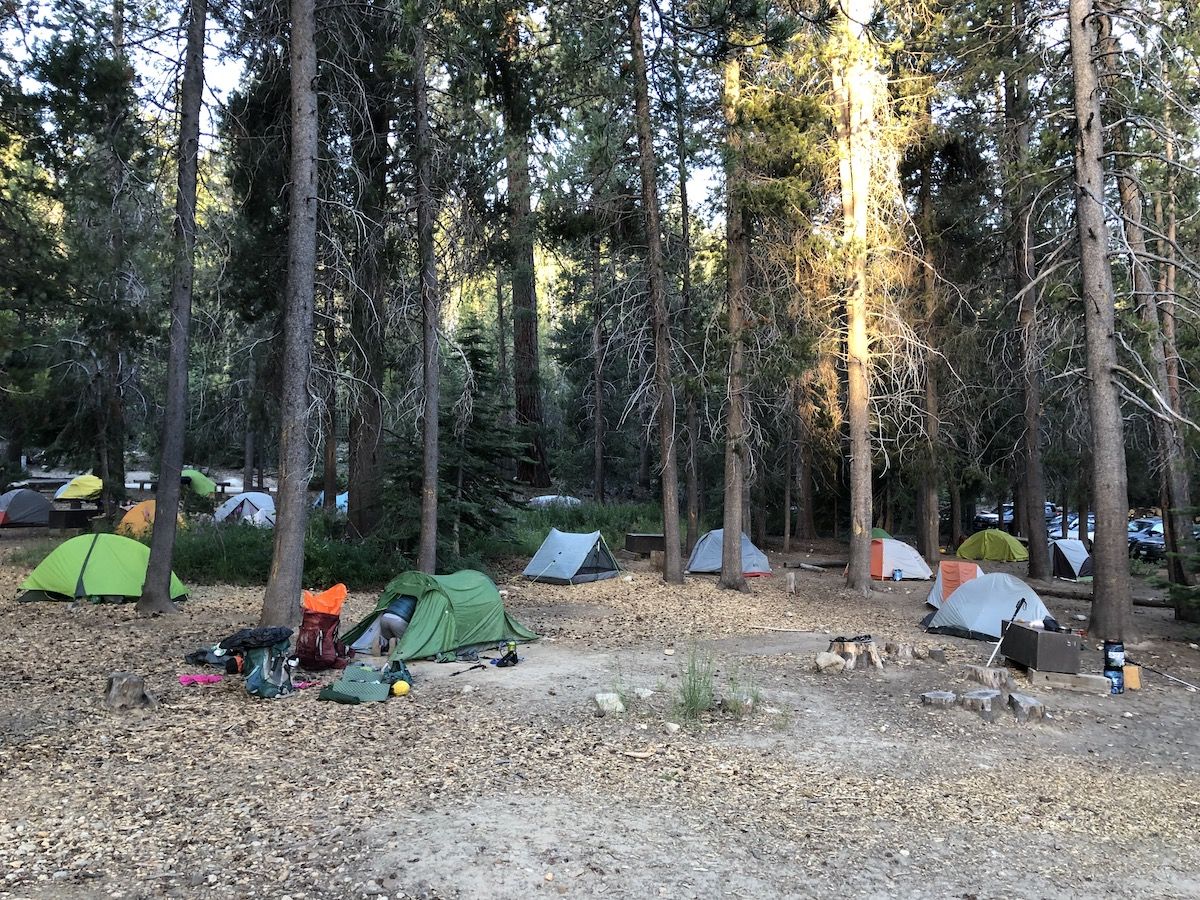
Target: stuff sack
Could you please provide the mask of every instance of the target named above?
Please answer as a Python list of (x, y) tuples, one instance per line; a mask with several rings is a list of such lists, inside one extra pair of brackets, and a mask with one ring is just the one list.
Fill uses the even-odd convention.
[(340, 623), (340, 616), (311, 610), (304, 609), (297, 639), (296, 654), (302, 667), (310, 671), (318, 671), (331, 668), (345, 668), (351, 654), (350, 649), (335, 636)]

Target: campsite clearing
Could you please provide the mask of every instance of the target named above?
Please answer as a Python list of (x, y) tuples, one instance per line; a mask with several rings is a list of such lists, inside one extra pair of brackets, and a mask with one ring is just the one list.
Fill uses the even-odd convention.
[[(274, 702), (249, 698), (234, 677), (212, 686), (180, 686), (183, 654), (254, 622), (262, 596), (258, 590), (197, 586), (178, 616), (137, 621), (130, 605), (15, 604), (16, 586), (28, 570), (7, 566), (0, 555), (0, 604), (15, 651), (0, 658), (0, 770), (5, 771), (6, 813), (0, 820), (0, 897), (405, 897), (889, 896), (1181, 897), (1200, 893), (1200, 852), (1190, 831), (1200, 812), (1200, 696), (1147, 674), (1143, 691), (1112, 698), (1032, 688), (1019, 676), (1020, 689), (1044, 701), (1053, 719), (1027, 726), (919, 704), (926, 690), (964, 690), (963, 668), (986, 659), (988, 644), (920, 633), (929, 583), (886, 584), (864, 601), (843, 592), (837, 575), (796, 571), (797, 596), (786, 594), (783, 574), (752, 581), (750, 594), (722, 593), (709, 578), (689, 578), (684, 590), (668, 588), (640, 561), (615, 579), (574, 586), (503, 581), (508, 611), (545, 637), (521, 648), (521, 666), (465, 672), (466, 664), (415, 663), (412, 694), (367, 707), (317, 703), (315, 688)], [(947, 663), (920, 661), (839, 675), (814, 674), (810, 662), (833, 636), (867, 633), (885, 639), (947, 648)], [(1170, 621), (1168, 611), (1138, 607), (1134, 618), (1148, 639), (1128, 652), (1191, 682), (1200, 678), (1196, 633)], [(711, 713), (689, 723), (676, 710), (683, 669), (696, 657), (712, 657), (717, 696), (749, 691), (759, 698), (750, 714)], [(114, 715), (100, 705), (106, 677), (112, 670), (141, 673), (161, 703), (155, 711)], [(590, 698), (603, 690), (626, 697), (627, 714), (597, 718)], [(353, 622), (374, 608), (375, 595), (351, 594), (342, 621)], [(1054, 600), (1048, 606), (1063, 620), (1088, 609), (1079, 600)]]

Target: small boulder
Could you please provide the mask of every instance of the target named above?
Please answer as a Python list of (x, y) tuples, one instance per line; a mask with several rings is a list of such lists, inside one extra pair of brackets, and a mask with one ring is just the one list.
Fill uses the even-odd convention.
[(957, 698), (956, 693), (949, 691), (932, 691), (921, 694), (922, 705), (936, 707), (949, 707), (955, 705)]
[(625, 707), (621, 699), (620, 695), (614, 692), (602, 692), (594, 695), (594, 699), (597, 709), (597, 715), (602, 716), (611, 714), (616, 715), (625, 713)]
[(989, 667), (981, 665), (967, 665), (964, 674), (966, 678), (993, 689), (1008, 689), (1011, 684), (1011, 674), (1007, 668), (997, 667)]
[(680, 731), (681, 727), (678, 723), (670, 722), (665, 722), (663, 726), (664, 731), (669, 734), (674, 734)]
[(932, 661), (940, 663), (944, 663), (947, 661), (945, 649), (940, 648), (935, 649), (930, 649), (928, 652), (928, 658)]
[(1011, 693), (1008, 702), (1014, 713), (1017, 722), (1025, 722), (1041, 720), (1045, 715), (1044, 705), (1034, 697), (1019, 693)]
[(838, 654), (826, 651), (818, 654), (815, 659), (814, 666), (815, 671), (834, 674), (842, 672), (846, 667), (846, 661)]
[(894, 659), (903, 660), (910, 660), (914, 658), (914, 647), (910, 644), (895, 642), (885, 642), (885, 653)]
[(922, 646), (914, 646), (912, 652), (913, 658), (917, 660), (924, 660), (929, 658), (929, 648)]

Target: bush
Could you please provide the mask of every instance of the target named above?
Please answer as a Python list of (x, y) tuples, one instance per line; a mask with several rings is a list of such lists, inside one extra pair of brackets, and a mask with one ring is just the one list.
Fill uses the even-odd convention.
[[(173, 565), (175, 573), (186, 583), (224, 583), (250, 585), (266, 585), (273, 552), (273, 531), (247, 524), (223, 525), (202, 522), (178, 532)], [(315, 515), (311, 517), (305, 544), (304, 584), (309, 587), (323, 588), (340, 581), (353, 590), (378, 589), (410, 566), (408, 561), (393, 550), (371, 540), (355, 542), (345, 540), (337, 535), (338, 526), (322, 516)]]
[(680, 695), (677, 707), (680, 717), (686, 720), (696, 720), (701, 713), (711, 709), (715, 700), (714, 677), (714, 661), (712, 655), (694, 646), (689, 651), (686, 665), (681, 674), (679, 691)]

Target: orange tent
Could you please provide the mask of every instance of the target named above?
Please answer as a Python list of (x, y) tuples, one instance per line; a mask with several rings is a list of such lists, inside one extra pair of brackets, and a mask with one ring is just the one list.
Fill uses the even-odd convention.
[[(137, 503), (125, 513), (116, 529), (118, 534), (136, 538), (140, 538), (149, 532), (152, 528), (155, 517), (156, 502), (153, 498)], [(185, 521), (181, 513), (178, 519), (179, 526), (184, 527)]]
[(977, 564), (955, 560), (945, 560), (940, 562), (938, 573), (927, 602), (932, 606), (939, 607), (963, 584), (982, 575), (983, 571)]

